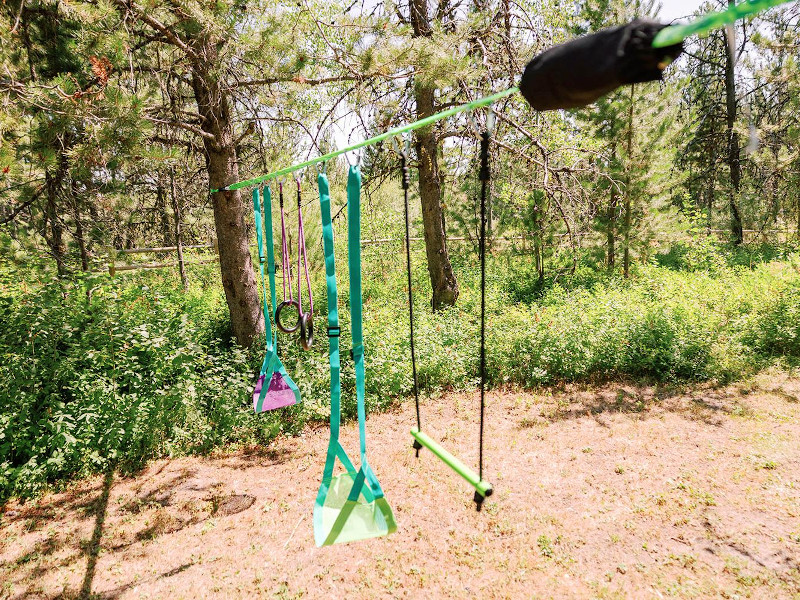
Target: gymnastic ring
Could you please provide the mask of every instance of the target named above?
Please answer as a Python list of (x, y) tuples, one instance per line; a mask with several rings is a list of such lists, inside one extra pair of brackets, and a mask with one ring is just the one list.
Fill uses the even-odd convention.
[(311, 312), (306, 312), (301, 315), (300, 320), (300, 344), (304, 351), (310, 350), (312, 346), (314, 337), (313, 324), (313, 316)]
[[(285, 300), (279, 304), (275, 314), (276, 325), (281, 332), (289, 334), (293, 333), (299, 329), (301, 324), (301, 317), (299, 303), (293, 300)], [(288, 327), (283, 324), (281, 320), (282, 310), (288, 306), (293, 306), (298, 310), (297, 321), (293, 327)]]

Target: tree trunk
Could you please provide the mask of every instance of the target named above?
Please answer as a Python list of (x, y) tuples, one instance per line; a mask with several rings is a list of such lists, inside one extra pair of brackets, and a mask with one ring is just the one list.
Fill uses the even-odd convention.
[(175, 185), (174, 168), (170, 170), (170, 187), (172, 204), (174, 215), (174, 234), (180, 275), (184, 291), (188, 290), (188, 281), (185, 268), (183, 249), (181, 213), (181, 204), (176, 193)]
[(77, 195), (77, 191), (73, 185), (71, 196), (73, 212), (73, 217), (75, 221), (75, 238), (79, 246), (81, 261), (81, 265), (82, 271), (87, 272), (89, 269), (89, 261), (86, 243)]
[[(800, 194), (795, 189), (795, 193), (796, 199), (795, 197), (796, 209), (796, 235), (799, 242), (800, 240)], [(788, 237), (788, 226), (787, 228), (787, 239)]]
[[(438, 141), (432, 126), (415, 131), (415, 143), (418, 159), (419, 184), (428, 269), (433, 291), (431, 304), (434, 310), (454, 305), (459, 295), (459, 291), (447, 250), (442, 203), (442, 192), (441, 179), (438, 161)], [(410, 0), (410, 17), (415, 37), (430, 37), (432, 33), (427, 7), (427, 0)], [(434, 89), (416, 82), (413, 91), (416, 103), (418, 120), (435, 113)]]
[(70, 186), (70, 200), (73, 217), (75, 224), (75, 230), (74, 237), (78, 244), (81, 258), (81, 270), (86, 273), (89, 269), (89, 256), (80, 208), (79, 193), (77, 182), (73, 179)]
[(623, 271), (625, 279), (629, 278), (630, 256), (631, 205), (632, 195), (632, 177), (633, 165), (632, 154), (633, 150), (634, 102), (634, 90), (635, 86), (631, 84), (630, 89), (628, 118), (626, 170), (627, 170), (624, 209), (624, 241), (623, 264)]
[(617, 189), (612, 185), (610, 189), (610, 195), (607, 216), (607, 268), (612, 271), (615, 266), (615, 255), (616, 239), (615, 235), (616, 221), (616, 214), (618, 202)]
[[(47, 197), (45, 215), (45, 238), (47, 242), (57, 266), (57, 272), (60, 277), (67, 273), (65, 261), (66, 248), (63, 239), (63, 227), (58, 215), (57, 204), (57, 195), (60, 188), (64, 169), (60, 166), (55, 174), (46, 173), (46, 191)], [(46, 233), (49, 227), (49, 235)]]
[[(726, 67), (725, 76), (728, 150), (727, 161), (730, 170), (731, 186), (729, 194), (729, 203), (731, 214), (731, 230), (735, 244), (740, 245), (743, 241), (743, 227), (740, 213), (737, 203), (737, 199), (740, 191), (741, 173), (739, 134), (734, 129), (737, 111), (737, 104), (735, 84), (735, 30), (732, 25), (728, 32), (729, 37), (726, 44)], [(735, 4), (735, 0), (729, 0), (728, 3), (730, 7)]]
[(165, 187), (163, 173), (159, 171), (158, 176), (158, 180), (156, 194), (156, 204), (155, 208), (160, 229), (161, 245), (166, 246), (172, 245), (172, 229), (167, 209), (166, 196), (167, 193)]
[[(247, 208), (242, 200), (241, 191), (220, 191), (213, 194), (212, 199), (222, 282), (231, 318), (233, 333), (240, 346), (249, 347), (264, 331), (263, 314), (260, 307), (258, 292), (248, 241), (248, 233), (246, 224)], [(199, 37), (192, 42), (198, 58), (193, 61), (191, 67), (191, 82), (199, 113), (202, 117), (202, 129), (207, 135), (203, 136), (210, 185), (211, 189), (220, 189), (239, 180), (238, 164), (228, 91), (216, 78), (215, 74), (219, 67), (216, 43), (207, 37)]]
[(543, 247), (543, 219), (540, 219), (540, 215), (539, 204), (535, 196), (534, 199), (534, 206), (532, 218), (533, 222), (533, 237), (535, 264), (539, 283), (543, 282), (544, 278)]
[(715, 154), (710, 144), (709, 146), (707, 154), (710, 158), (711, 163), (707, 177), (707, 183), (706, 192), (708, 213), (706, 217), (707, 223), (707, 231), (710, 236), (713, 223), (713, 213), (714, 207), (716, 175)]

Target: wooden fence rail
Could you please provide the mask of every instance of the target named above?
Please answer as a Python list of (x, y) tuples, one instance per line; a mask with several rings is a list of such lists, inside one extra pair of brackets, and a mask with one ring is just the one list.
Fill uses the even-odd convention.
[[(147, 263), (118, 264), (112, 259), (108, 264), (108, 271), (112, 277), (117, 272), (131, 271), (143, 269), (178, 268), (182, 269), (181, 265), (197, 265), (214, 263), (218, 261), (218, 247), (215, 241), (205, 244), (201, 244), (181, 246), (180, 250), (197, 249), (214, 249), (216, 256), (207, 259), (191, 261), (182, 260), (182, 251), (179, 255), (179, 260), (175, 262)], [(179, 246), (164, 246), (162, 247), (134, 248), (117, 250), (117, 255), (124, 255), (177, 252)], [(795, 232), (788, 230), (767, 230), (763, 231), (748, 229), (743, 231), (746, 237), (754, 235), (769, 236), (776, 236), (785, 240), (792, 236)], [(362, 246), (367, 246), (389, 244), (404, 244), (404, 237), (389, 238), (362, 239)], [(491, 242), (509, 242), (532, 239), (532, 235), (517, 235), (494, 238)], [(466, 236), (453, 236), (447, 238), (447, 242), (458, 242), (475, 241), (474, 239)], [(729, 230), (715, 229), (708, 229), (708, 233), (720, 236), (729, 234)], [(583, 232), (575, 234), (575, 238), (593, 235), (596, 232)], [(425, 241), (422, 236), (412, 236), (409, 241), (416, 242)], [(551, 237), (567, 238), (569, 234), (559, 233)], [(677, 241), (677, 238), (662, 241)]]

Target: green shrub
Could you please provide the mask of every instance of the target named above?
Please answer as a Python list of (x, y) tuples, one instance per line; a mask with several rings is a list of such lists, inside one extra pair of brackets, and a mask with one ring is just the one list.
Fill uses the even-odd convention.
[[(280, 356), (302, 392), (303, 404), (275, 413), (255, 416), (249, 407), (251, 390), (262, 359), (263, 343), (246, 353), (231, 342), (227, 311), (214, 267), (191, 274), (192, 288), (185, 294), (171, 274), (139, 273), (113, 279), (91, 275), (46, 282), (25, 280), (0, 267), (0, 483), (0, 497), (36, 495), (49, 484), (110, 468), (135, 470), (151, 458), (205, 452), (230, 444), (260, 444), (280, 434), (296, 434), (310, 421), (325, 422), (330, 414), (324, 280), (319, 269), (314, 272), (317, 342), (311, 351), (302, 352), (290, 336), (279, 337)], [(487, 279), (487, 374), (491, 385), (535, 386), (557, 382), (625, 375), (660, 380), (735, 379), (774, 362), (800, 360), (800, 279), (796, 255), (785, 253), (782, 260), (731, 267), (713, 260), (714, 267), (691, 271), (654, 265), (637, 266), (630, 281), (586, 266), (532, 286), (537, 277), (529, 256), (490, 255)], [(429, 309), (430, 288), (426, 268), (416, 253), (413, 277), (417, 362), (421, 389), (428, 394), (450, 389), (473, 389), (477, 385), (480, 290), (476, 256), (466, 247), (454, 262), (461, 293), (456, 307), (434, 314)], [(404, 263), (401, 253), (369, 248), (364, 254), (364, 296), (367, 410), (383, 410), (412, 392)], [(345, 250), (338, 247), (339, 265), (343, 413), (346, 419), (356, 418), (355, 385), (352, 362), (347, 358), (350, 341)]]

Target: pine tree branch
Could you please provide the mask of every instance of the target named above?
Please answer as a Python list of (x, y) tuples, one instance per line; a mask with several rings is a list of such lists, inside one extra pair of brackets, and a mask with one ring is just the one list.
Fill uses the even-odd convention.
[(181, 50), (189, 57), (193, 59), (199, 59), (198, 55), (190, 46), (168, 27), (155, 18), (135, 8), (132, 1), (120, 0), (113, 0), (118, 7), (134, 15), (140, 21), (161, 33), (168, 42)]
[(199, 128), (180, 121), (171, 121), (160, 119), (153, 117), (146, 116), (145, 118), (150, 122), (172, 126), (188, 131), (208, 140), (216, 143), (216, 136)]
[(7, 216), (0, 218), (0, 225), (4, 225), (10, 222), (20, 213), (29, 206), (33, 204), (37, 200), (41, 193), (44, 189), (44, 184), (38, 188), (31, 197), (31, 198), (21, 204), (17, 207)]
[(271, 85), (281, 83), (296, 83), (311, 86), (321, 85), (334, 82), (357, 81), (362, 81), (377, 77), (388, 79), (398, 79), (408, 77), (412, 75), (411, 73), (404, 73), (393, 75), (389, 75), (379, 72), (374, 72), (361, 75), (344, 75), (313, 79), (308, 79), (302, 76), (294, 75), (296, 76), (276, 77), (242, 81), (238, 81), (230, 86), (233, 89), (244, 87), (252, 87), (266, 85)]

